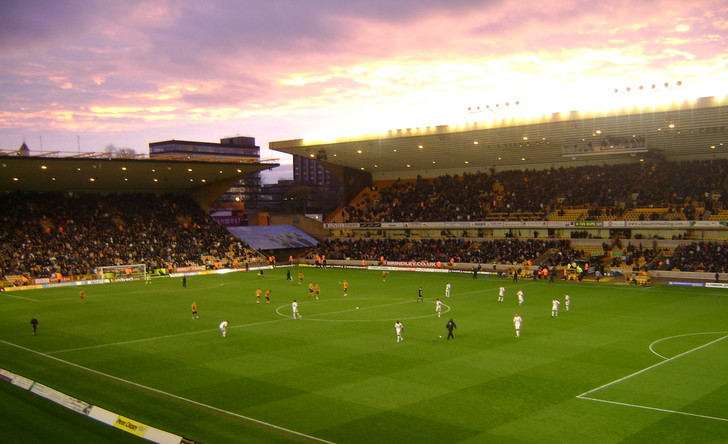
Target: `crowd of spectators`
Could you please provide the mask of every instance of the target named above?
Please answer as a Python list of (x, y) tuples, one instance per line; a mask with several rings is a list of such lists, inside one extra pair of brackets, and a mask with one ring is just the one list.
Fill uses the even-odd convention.
[(616, 267), (625, 267), (643, 270), (659, 268), (659, 264), (654, 261), (669, 250), (654, 247), (652, 248), (645, 248), (640, 244), (636, 245), (629, 243), (622, 251), (622, 255), (614, 257), (611, 266)]
[(541, 258), (549, 266), (559, 266), (568, 264), (582, 257), (583, 252), (572, 249), (569, 240), (508, 239), (481, 241), (472, 241), (464, 239), (424, 239), (420, 240), (402, 239), (328, 239), (320, 243), (317, 248), (308, 252), (309, 257), (324, 256), (329, 259), (378, 260), (383, 257), (388, 261), (420, 261), (448, 263), (452, 260), (459, 263), (473, 263), (484, 264), (496, 262), (517, 265)]
[(223, 257), (228, 251), (242, 257), (250, 252), (247, 245), (224, 229), (187, 196), (179, 195), (158, 196), (146, 193), (101, 195), (97, 194), (31, 193), (14, 192), (0, 194), (0, 275), (22, 275), (30, 278), (51, 276), (59, 273), (65, 276), (93, 274), (95, 267), (125, 264), (146, 264), (148, 269), (204, 264), (203, 256)]
[(694, 204), (701, 202), (705, 211), (711, 211), (715, 202), (722, 208), (728, 204), (728, 160), (722, 159), (682, 162), (668, 162), (656, 158), (645, 162), (614, 165), (586, 166), (541, 170), (523, 170), (495, 171), (424, 179), (420, 177), (413, 181), (397, 181), (357, 204), (345, 206), (343, 213), (345, 222), (368, 222), (457, 221), (486, 220), (490, 214), (495, 213), (511, 220), (544, 219), (550, 212), (569, 207), (589, 207), (589, 217), (606, 216), (616, 220), (630, 208), (651, 206), (671, 209), (665, 213), (646, 214), (649, 219), (674, 219), (683, 214), (688, 221), (700, 218)]
[[(551, 268), (565, 266), (574, 262), (590, 262), (591, 258), (582, 251), (571, 247), (569, 240), (550, 240), (509, 238), (496, 240), (478, 241), (463, 239), (372, 239), (362, 238), (340, 239), (331, 238), (320, 243), (317, 248), (308, 250), (305, 255), (311, 259), (317, 256), (324, 256), (328, 259), (379, 261), (382, 257), (386, 261), (445, 263), (452, 261), (459, 263), (486, 264), (493, 263), (516, 265), (530, 263)], [(670, 249), (630, 244), (620, 247), (621, 255), (613, 257), (610, 267), (644, 270), (654, 269), (724, 273), (728, 272), (728, 245), (720, 242), (701, 242), (679, 246), (670, 257)], [(594, 262), (595, 266), (600, 267), (599, 262)]]
[(668, 267), (671, 269), (675, 268), (684, 271), (697, 271), (717, 273), (724, 273), (728, 272), (728, 245), (724, 242), (697, 242), (699, 243), (684, 244), (675, 249), (672, 256), (669, 260)]

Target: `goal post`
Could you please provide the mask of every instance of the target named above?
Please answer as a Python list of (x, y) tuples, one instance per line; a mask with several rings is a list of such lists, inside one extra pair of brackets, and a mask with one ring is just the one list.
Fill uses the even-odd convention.
[(107, 279), (110, 281), (147, 280), (148, 276), (147, 271), (146, 264), (121, 264), (123, 265), (107, 266), (96, 267), (97, 276), (101, 279)]

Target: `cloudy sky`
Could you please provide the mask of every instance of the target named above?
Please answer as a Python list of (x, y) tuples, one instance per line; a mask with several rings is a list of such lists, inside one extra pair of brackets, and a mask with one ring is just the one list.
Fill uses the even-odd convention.
[[(255, 137), (264, 158), (291, 159), (266, 149), (270, 141), (304, 138), (322, 139), (417, 126), (447, 124), (527, 113), (553, 112), (647, 100), (672, 94), (696, 97), (728, 93), (728, 1), (697, 0), (613, 0), (607, 1), (555, 0), (540, 2), (501, 0), (124, 0), (26, 0), (0, 2), (0, 150), (16, 149), (24, 140), (35, 153), (51, 151), (103, 151), (108, 144), (147, 153), (150, 142), (174, 139), (216, 142), (222, 137), (241, 134)], [(475, 108), (499, 110), (472, 114)]]

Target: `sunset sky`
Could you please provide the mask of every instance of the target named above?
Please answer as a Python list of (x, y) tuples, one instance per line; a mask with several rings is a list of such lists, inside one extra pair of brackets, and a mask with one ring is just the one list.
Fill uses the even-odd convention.
[[(103, 151), (108, 144), (147, 153), (150, 142), (172, 139), (218, 142), (220, 138), (239, 134), (255, 137), (264, 158), (280, 158), (282, 163), (291, 163), (287, 156), (267, 150), (268, 142), (299, 138), (331, 138), (400, 128), (457, 123), (514, 115), (617, 106), (676, 95), (685, 98), (727, 94), (728, 90), (728, 2), (699, 0), (603, 1), (556, 0), (545, 2), (479, 0), (264, 0), (159, 0), (145, 1), (27, 0), (0, 3), (0, 150), (16, 150), (24, 140), (35, 154), (51, 151)], [(471, 113), (467, 109), (496, 107), (498, 111)]]

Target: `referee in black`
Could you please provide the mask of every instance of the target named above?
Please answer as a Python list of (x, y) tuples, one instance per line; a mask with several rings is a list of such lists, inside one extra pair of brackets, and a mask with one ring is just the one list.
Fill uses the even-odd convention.
[(447, 328), (449, 333), (448, 334), (447, 339), (453, 338), (454, 340), (453, 330), (457, 328), (456, 324), (455, 323), (452, 318), (447, 322), (446, 327)]

